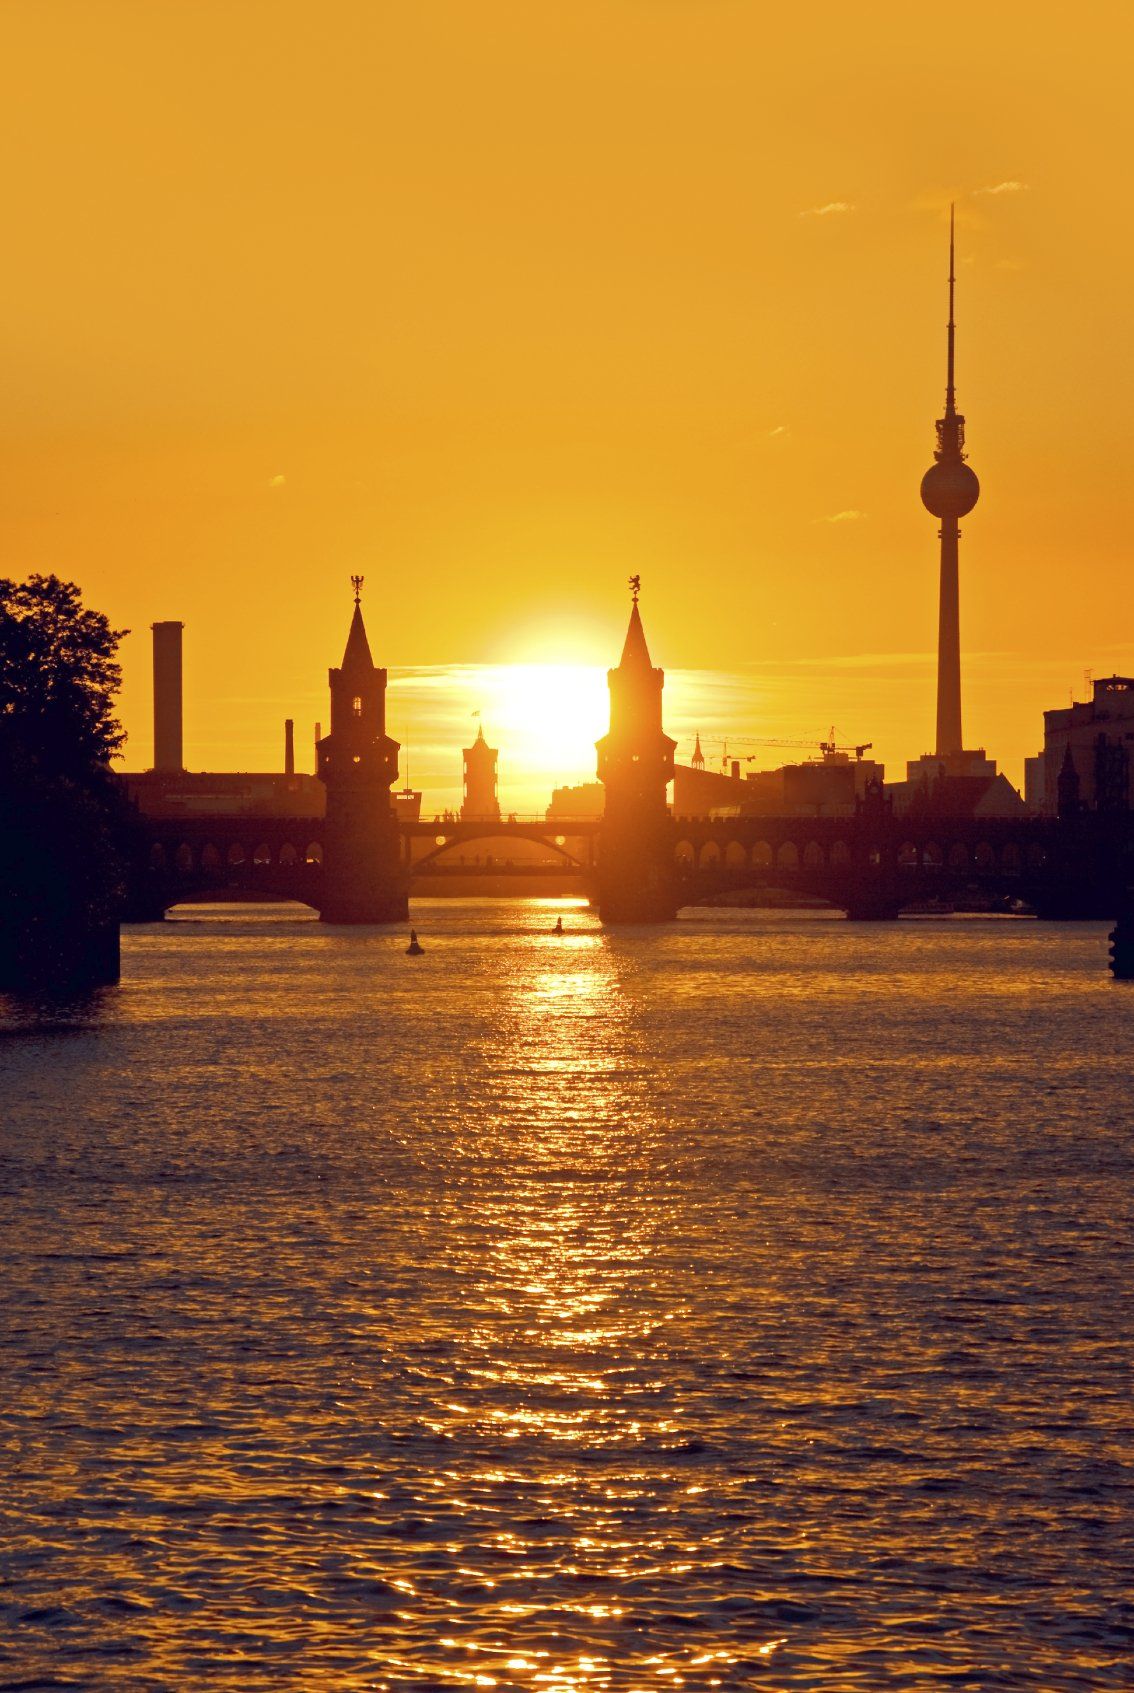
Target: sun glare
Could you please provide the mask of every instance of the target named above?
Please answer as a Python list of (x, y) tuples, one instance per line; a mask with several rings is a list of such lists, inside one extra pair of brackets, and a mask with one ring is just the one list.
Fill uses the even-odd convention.
[(593, 780), (595, 761), (594, 742), (607, 731), (608, 705), (606, 674), (600, 666), (563, 663), (557, 664), (517, 664), (486, 667), (479, 678), (484, 693), (483, 718), (518, 765), (528, 770), (540, 769), (557, 781)]

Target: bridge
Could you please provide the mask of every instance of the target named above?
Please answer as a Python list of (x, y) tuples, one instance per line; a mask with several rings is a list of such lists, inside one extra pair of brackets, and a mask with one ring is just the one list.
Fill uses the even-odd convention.
[[(865, 807), (849, 818), (752, 817), (668, 818), (667, 831), (676, 908), (750, 891), (758, 897), (773, 890), (824, 902), (854, 918), (894, 917), (909, 906), (974, 899), (1005, 908), (1023, 905), (1046, 917), (1111, 918), (1134, 879), (1134, 829), (1129, 818), (992, 820), (873, 814)], [(296, 900), (322, 912), (327, 891), (323, 819), (242, 816), (145, 820), (146, 861), (135, 877), (129, 915), (138, 920), (158, 918), (174, 904), (203, 900)], [(459, 852), (467, 861), (453, 866), (464, 876), (514, 877), (517, 889), (546, 867), (510, 864), (496, 854), (469, 864), (466, 853), (485, 843), (534, 842), (578, 876), (581, 889), (597, 900), (604, 826), (600, 819), (543, 819), (465, 820), (441, 818), (399, 824), (400, 860), (409, 896), (439, 885), (447, 860)]]
[[(198, 814), (179, 818), (140, 819), (140, 853), (132, 877), (126, 919), (135, 921), (158, 920), (175, 904), (203, 901), (294, 900), (322, 912), (326, 895), (324, 818), (255, 815)], [(449, 872), (472, 878), (515, 878), (518, 886), (548, 872), (548, 863), (517, 863), (499, 855), (500, 843), (523, 842), (546, 848), (553, 868), (576, 874), (585, 889), (594, 881), (601, 820), (592, 818), (549, 822), (545, 817), (508, 817), (502, 820), (440, 817), (399, 822), (400, 861), (407, 888), (424, 893)], [(465, 851), (487, 843), (497, 847), (497, 854), (478, 853), (470, 864)]]

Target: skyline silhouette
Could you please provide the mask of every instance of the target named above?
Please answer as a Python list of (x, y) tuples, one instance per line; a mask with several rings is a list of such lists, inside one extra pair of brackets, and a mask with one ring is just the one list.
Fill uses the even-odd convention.
[[(517, 4), (490, 3), (491, 30), (447, 0), (424, 17), (347, 9), (354, 48), (328, 30), (315, 53), (292, 5), (232, 7), (217, 53), (211, 23), (101, 2), (54, 30), (50, 8), (10, 8), (9, 152), (24, 161), (9, 213), (19, 263), (5, 274), (0, 329), (6, 368), (0, 568), (57, 571), (128, 629), (122, 709), (135, 767), (148, 764), (147, 624), (175, 617), (187, 624), (188, 759), (195, 768), (264, 767), (274, 756), (281, 716), (318, 717), (310, 658), (338, 638), (328, 590), (352, 571), (385, 583), (382, 641), (408, 667), (609, 660), (609, 582), (642, 570), (655, 594), (655, 631), (679, 702), (679, 671), (741, 678), (720, 733), (756, 732), (744, 683), (754, 675), (776, 695), (772, 732), (870, 737), (888, 764), (933, 748), (933, 719), (892, 678), (931, 674), (936, 638), (936, 546), (915, 493), (941, 377), (942, 255), (950, 199), (957, 201), (966, 408), (979, 423), (982, 504), (965, 540), (966, 730), (1017, 776), (1043, 708), (1063, 702), (1087, 670), (1130, 672), (1134, 650), (1112, 611), (1126, 596), (1127, 308), (1130, 232), (1112, 213), (1130, 122), (1121, 67), (1033, 7), (1023, 34), (1011, 9), (979, 18), (979, 43), (884, 5), (870, 31), (832, 7), (822, 24), (735, 7), (578, 7), (556, 24)], [(193, 98), (160, 99), (169, 64), (180, 64)], [(186, 145), (188, 115), (209, 110), (208, 131)], [(269, 36), (273, 76), (249, 74)], [(398, 68), (429, 66), (428, 95)], [(751, 99), (750, 68), (777, 64)], [(256, 688), (244, 687), (249, 644), (257, 649)]]

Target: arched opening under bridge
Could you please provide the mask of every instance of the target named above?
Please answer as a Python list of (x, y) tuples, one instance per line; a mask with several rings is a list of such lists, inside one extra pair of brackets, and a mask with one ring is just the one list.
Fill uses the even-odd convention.
[(488, 872), (500, 874), (534, 872), (586, 872), (592, 867), (568, 844), (571, 839), (569, 821), (555, 831), (510, 828), (505, 835), (489, 819), (483, 828), (473, 830), (438, 826), (435, 835), (411, 837), (411, 848), (416, 843), (427, 844), (429, 850), (412, 852), (408, 866), (411, 874)]

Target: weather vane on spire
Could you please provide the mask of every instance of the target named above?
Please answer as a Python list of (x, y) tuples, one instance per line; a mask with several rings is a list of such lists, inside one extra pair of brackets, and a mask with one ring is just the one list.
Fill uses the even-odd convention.
[(640, 591), (640, 574), (630, 575), (629, 584), (632, 595), (632, 600), (635, 605), (638, 603)]
[(356, 606), (360, 603), (360, 598), (364, 580), (363, 575), (351, 575), (351, 582), (354, 593), (354, 598)]

